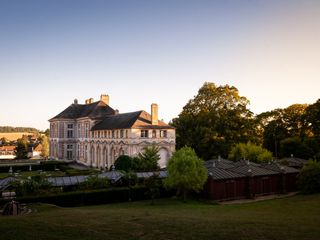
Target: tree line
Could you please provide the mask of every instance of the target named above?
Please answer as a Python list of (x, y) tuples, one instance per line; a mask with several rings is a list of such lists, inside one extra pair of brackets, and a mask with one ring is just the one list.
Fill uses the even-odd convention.
[[(240, 95), (237, 87), (226, 85), (217, 87), (214, 83), (206, 82), (199, 90), (197, 95), (186, 104), (178, 117), (173, 119), (171, 123), (176, 129), (176, 137), (177, 149), (187, 146), (191, 147), (196, 151), (197, 155), (206, 160), (219, 156), (226, 157), (230, 155), (232, 149), (237, 145), (251, 143), (247, 146), (243, 145), (237, 147), (240, 149), (250, 148), (254, 150), (253, 144), (264, 148), (271, 152), (274, 158), (278, 158), (294, 156), (307, 159), (311, 158), (316, 159), (320, 159), (320, 99), (312, 104), (294, 104), (283, 109), (279, 108), (256, 115), (255, 115), (248, 109), (249, 101), (246, 97)], [(269, 155), (264, 151), (264, 159)]]
[(38, 129), (29, 127), (20, 127), (4, 126), (0, 126), (0, 132), (3, 133), (20, 132), (21, 132), (38, 133), (39, 131)]

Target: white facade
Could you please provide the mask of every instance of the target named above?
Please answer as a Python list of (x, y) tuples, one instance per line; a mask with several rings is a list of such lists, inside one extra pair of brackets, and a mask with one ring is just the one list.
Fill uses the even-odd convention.
[[(140, 124), (134, 124), (129, 128), (97, 130), (90, 130), (98, 123), (102, 120), (94, 120), (88, 117), (73, 119), (50, 119), (50, 158), (54, 159), (73, 160), (86, 165), (99, 168), (108, 169), (112, 166), (117, 158), (121, 155), (135, 156), (142, 151), (146, 147), (154, 144), (159, 147), (159, 154), (161, 158), (158, 163), (161, 168), (165, 167), (168, 160), (171, 156), (175, 149), (175, 129), (164, 123), (160, 126), (149, 124), (142, 125)], [(148, 113), (144, 112), (144, 116)]]

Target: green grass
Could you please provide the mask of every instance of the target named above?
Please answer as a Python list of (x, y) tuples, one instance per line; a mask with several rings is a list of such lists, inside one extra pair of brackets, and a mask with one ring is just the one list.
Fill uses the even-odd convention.
[[(224, 239), (320, 239), (320, 195), (300, 196), (294, 197), (246, 204), (230, 205), (216, 205), (192, 201), (185, 204), (177, 200), (169, 199), (157, 201), (157, 205), (151, 207), (148, 202), (140, 202), (104, 205), (78, 208), (63, 208), (47, 205), (33, 205), (34, 213), (25, 216), (9, 217), (0, 216), (0, 239), (135, 239), (213, 239), (217, 240)], [(65, 167), (64, 171), (46, 172), (52, 176), (64, 176), (68, 170), (72, 174), (85, 174), (87, 170), (82, 171)], [(32, 172), (21, 172), (20, 178), (26, 178), (30, 176), (39, 175), (38, 171)]]
[(192, 201), (185, 203), (172, 199), (158, 200), (153, 207), (147, 201), (73, 208), (63, 208), (47, 205), (33, 205), (34, 212), (28, 215), (13, 217), (0, 216), (0, 229), (1, 239), (55, 239), (59, 240), (76, 239), (150, 239), (154, 240), (161, 239), (212, 239), (216, 240), (225, 239), (288, 239), (292, 240), (299, 239), (320, 239), (320, 195), (313, 195), (305, 196), (299, 195), (294, 197), (250, 203), (227, 205), (216, 205)]

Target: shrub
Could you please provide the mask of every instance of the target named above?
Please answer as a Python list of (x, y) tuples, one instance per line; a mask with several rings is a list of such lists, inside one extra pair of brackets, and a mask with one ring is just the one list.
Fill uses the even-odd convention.
[(259, 163), (260, 162), (266, 162), (272, 160), (272, 153), (269, 151), (265, 149), (260, 146), (258, 146), (249, 142), (247, 144), (241, 143), (235, 145), (231, 150), (228, 157), (230, 160), (237, 161), (242, 159), (246, 159), (255, 162)]
[(298, 186), (302, 193), (306, 194), (319, 193), (320, 193), (320, 163), (315, 161), (310, 160), (302, 169), (298, 176)]
[(82, 189), (86, 189), (90, 190), (95, 189), (101, 189), (106, 188), (110, 186), (109, 180), (107, 178), (103, 178), (99, 177), (96, 175), (92, 175), (88, 177), (87, 177), (86, 181), (85, 181), (79, 185), (79, 188)]

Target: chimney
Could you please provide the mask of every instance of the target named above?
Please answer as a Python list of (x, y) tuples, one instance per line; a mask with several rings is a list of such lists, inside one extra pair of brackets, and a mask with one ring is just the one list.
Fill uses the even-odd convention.
[(88, 104), (89, 103), (89, 99), (86, 99), (85, 102), (85, 104)]
[(74, 104), (78, 104), (78, 100), (76, 99), (74, 99)]
[(119, 114), (119, 110), (117, 109), (115, 109), (115, 111), (114, 115), (118, 115)]
[(152, 125), (158, 125), (158, 105), (154, 103), (152, 104), (151, 105), (151, 113)]
[(100, 101), (104, 102), (105, 104), (109, 105), (109, 95), (103, 94), (100, 96)]
[(95, 99), (91, 98), (89, 99), (88, 100), (88, 104), (90, 104), (94, 102), (94, 100)]

